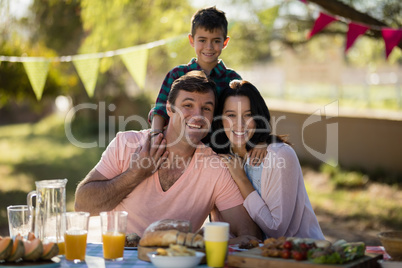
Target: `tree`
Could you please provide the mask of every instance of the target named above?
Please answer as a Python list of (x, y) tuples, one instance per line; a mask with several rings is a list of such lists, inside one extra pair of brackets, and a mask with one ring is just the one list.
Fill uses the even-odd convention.
[[(308, 1), (316, 4), (333, 14), (349, 19), (353, 21), (362, 23), (364, 24), (382, 27), (391, 27), (402, 28), (402, 16), (400, 15), (402, 11), (402, 2), (399, 0), (375, 1), (375, 6), (370, 7), (368, 3), (365, 4), (367, 11), (365, 12), (359, 11), (355, 6), (359, 5), (361, 8), (363, 4), (362, 1), (356, 1), (350, 0), (346, 1), (334, 0), (329, 1), (325, 0), (308, 0)], [(368, 35), (377, 38), (382, 38), (381, 31), (372, 28)], [(402, 39), (398, 45), (398, 47), (402, 49)], [(374, 17), (378, 15), (378, 18)], [(372, 2), (374, 1), (367, 1)]]

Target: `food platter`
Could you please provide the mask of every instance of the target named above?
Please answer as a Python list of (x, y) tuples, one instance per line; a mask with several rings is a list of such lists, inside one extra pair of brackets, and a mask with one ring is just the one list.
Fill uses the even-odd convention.
[[(146, 247), (138, 246), (138, 259), (145, 261), (150, 262), (150, 260), (148, 254), (149, 253), (157, 251), (158, 248), (166, 248), (164, 247)], [(205, 251), (204, 249), (196, 248), (189, 248), (194, 250), (196, 250), (194, 251), (205, 253)], [(205, 263), (205, 256), (201, 261), (201, 263)]]
[(267, 267), (290, 268), (304, 268), (323, 268), (334, 267), (351, 268), (376, 267), (378, 259), (382, 259), (382, 254), (367, 254), (360, 258), (350, 262), (342, 264), (337, 265), (321, 264), (317, 264), (307, 260), (303, 261), (298, 261), (290, 259), (275, 258), (269, 257), (265, 257), (261, 256), (261, 248), (254, 248), (246, 251), (232, 253), (228, 257), (227, 265), (235, 267)]
[(31, 261), (9, 262), (4, 262), (0, 263), (0, 267), (3, 268), (17, 267), (36, 268), (48, 268), (59, 267), (60, 265), (61, 259), (57, 257), (53, 257), (51, 260), (45, 261), (35, 261), (37, 262)]
[(125, 246), (124, 249), (127, 250), (136, 250), (139, 248), (137, 247), (129, 247)]

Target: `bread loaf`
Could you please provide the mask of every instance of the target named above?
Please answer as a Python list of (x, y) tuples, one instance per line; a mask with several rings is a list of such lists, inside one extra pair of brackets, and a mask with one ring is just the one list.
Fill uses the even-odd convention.
[(177, 238), (176, 244), (181, 245), (185, 245), (186, 239), (187, 234), (183, 232), (179, 232)]
[(192, 247), (199, 248), (204, 248), (204, 241), (203, 236), (199, 234), (195, 234), (192, 240)]
[(192, 247), (192, 242), (194, 235), (194, 233), (187, 233), (186, 235), (185, 244), (182, 244), (188, 247)]
[(140, 240), (139, 245), (145, 247), (166, 247), (171, 244), (184, 245), (188, 247), (197, 248), (204, 248), (204, 243), (202, 235), (198, 234), (190, 233), (186, 233), (180, 232), (176, 230), (168, 230), (164, 231), (147, 232)]
[(161, 231), (149, 232), (144, 235), (143, 236), (140, 241), (139, 245), (142, 246), (160, 246), (165, 247), (163, 246), (168, 246), (171, 244), (176, 244), (177, 242), (177, 237), (179, 233), (179, 231), (175, 230), (168, 230), (166, 231)]
[(164, 219), (155, 222), (149, 225), (145, 230), (143, 234), (143, 236), (149, 233), (157, 231), (170, 230), (177, 230), (181, 232), (187, 233), (192, 231), (192, 226), (190, 221), (184, 220)]

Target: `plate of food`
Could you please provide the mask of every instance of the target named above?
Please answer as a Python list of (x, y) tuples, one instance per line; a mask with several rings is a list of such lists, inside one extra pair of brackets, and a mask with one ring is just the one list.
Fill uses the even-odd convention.
[(17, 267), (34, 268), (48, 268), (59, 267), (60, 265), (61, 259), (57, 257), (53, 257), (51, 260), (29, 261), (8, 262), (0, 262), (0, 267), (3, 268)]
[(201, 261), (205, 257), (205, 253), (196, 251), (188, 248), (186, 246), (176, 245), (170, 245), (170, 247), (165, 249), (163, 248), (158, 248), (157, 251), (147, 253), (150, 260), (156, 267), (161, 268), (187, 268), (196, 267)]
[(236, 251), (246, 251), (253, 248), (262, 246), (264, 245), (263, 243), (259, 243), (259, 241), (253, 239), (246, 242), (245, 242), (237, 244), (229, 245), (229, 248)]
[(129, 250), (137, 250), (138, 248), (138, 244), (141, 238), (135, 233), (130, 233), (126, 235), (125, 241), (125, 245), (124, 249)]

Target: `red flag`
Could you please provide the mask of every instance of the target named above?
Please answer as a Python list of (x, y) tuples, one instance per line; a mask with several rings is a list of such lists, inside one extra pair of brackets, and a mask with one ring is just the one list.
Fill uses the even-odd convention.
[(299, 0), (302, 2), (306, 4), (307, 4), (307, 0)]
[(395, 46), (398, 45), (402, 37), (402, 29), (398, 29), (398, 30), (390, 28), (382, 28), (382, 35), (385, 43), (386, 53), (386, 59), (392, 51)]
[(322, 13), (321, 12), (315, 23), (311, 32), (309, 33), (308, 38), (310, 38), (315, 34), (320, 31), (332, 22), (337, 20), (337, 19), (326, 14)]
[(358, 37), (366, 32), (369, 28), (369, 27), (355, 23), (351, 22), (353, 23), (349, 23), (346, 42), (345, 52), (347, 52), (350, 47), (351, 47)]

